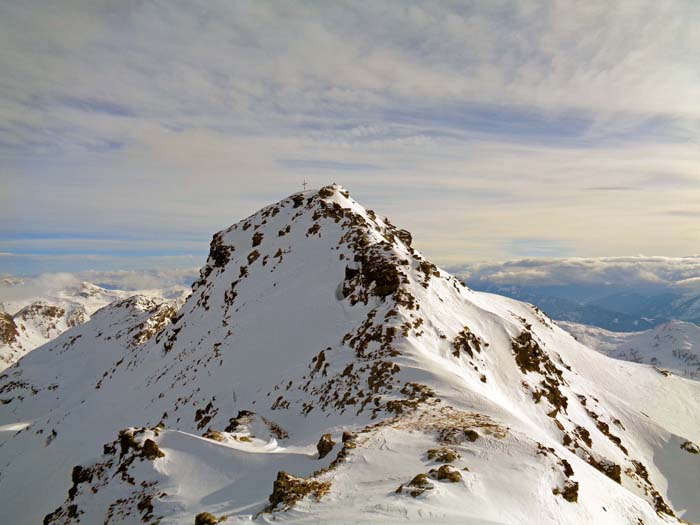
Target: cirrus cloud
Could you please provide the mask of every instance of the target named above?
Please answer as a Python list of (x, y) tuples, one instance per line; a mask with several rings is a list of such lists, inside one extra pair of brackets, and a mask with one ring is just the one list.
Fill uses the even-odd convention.
[[(0, 250), (12, 251), (21, 237), (25, 253), (39, 253), (42, 239), (91, 235), (104, 241), (127, 237), (120, 254), (138, 259), (138, 242), (166, 237), (177, 255), (190, 248), (196, 238), (205, 246), (211, 233), (296, 190), (305, 176), (317, 186), (334, 180), (414, 233), (420, 248), (437, 261), (449, 265), (465, 259), (505, 259), (527, 254), (600, 256), (642, 252), (681, 255), (700, 241), (695, 211), (700, 200), (700, 105), (696, 50), (700, 47), (700, 4), (692, 1), (622, 0), (613, 4), (601, 1), (449, 1), (427, 4), (418, 1), (336, 2), (172, 1), (113, 2), (80, 0), (72, 2), (17, 2), (0, 4), (0, 185)], [(98, 246), (84, 254), (101, 255)]]

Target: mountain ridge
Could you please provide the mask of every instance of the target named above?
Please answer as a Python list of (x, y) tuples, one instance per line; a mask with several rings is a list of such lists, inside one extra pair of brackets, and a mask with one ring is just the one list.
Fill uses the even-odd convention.
[(700, 327), (693, 323), (675, 320), (644, 331), (621, 333), (608, 331), (600, 328), (566, 322), (556, 322), (563, 328), (572, 334), (587, 346), (613, 358), (651, 365), (661, 369), (666, 373), (674, 373), (693, 380), (700, 379)]
[[(164, 298), (167, 296), (174, 306), (181, 299), (177, 298), (178, 289), (164, 290), (142, 290), (134, 291), (107, 289), (86, 281), (82, 281), (76, 285), (66, 287), (58, 291), (41, 296), (7, 301), (1, 304), (10, 311), (0, 312), (0, 357), (0, 371), (10, 366), (32, 350), (52, 340), (65, 331), (85, 322), (98, 310), (112, 303), (123, 300), (135, 295)], [(7, 279), (9, 286), (21, 286), (23, 281), (12, 281)]]

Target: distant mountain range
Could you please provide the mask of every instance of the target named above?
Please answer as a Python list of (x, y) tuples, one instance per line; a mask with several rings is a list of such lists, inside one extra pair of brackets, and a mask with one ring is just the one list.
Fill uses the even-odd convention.
[(542, 286), (525, 286), (496, 284), (486, 281), (466, 282), (476, 290), (499, 294), (535, 304), (554, 319), (594, 326), (617, 332), (631, 332), (645, 330), (675, 320), (700, 323), (700, 295), (666, 292), (645, 294), (634, 291), (616, 290), (611, 294), (608, 287)]
[[(1, 303), (0, 316), (0, 371), (11, 365), (32, 350), (52, 340), (65, 331), (86, 322), (95, 312), (113, 302), (139, 295), (166, 300), (175, 305), (189, 293), (189, 289), (183, 286), (177, 286), (164, 289), (156, 289), (132, 291), (108, 289), (86, 282), (68, 286), (58, 291), (18, 300), (6, 300)], [(14, 287), (21, 288), (24, 284), (22, 279), (5, 277), (2, 283), (5, 289)]]
[(583, 344), (613, 358), (655, 366), (661, 370), (700, 381), (700, 325), (682, 321), (672, 321), (641, 332), (613, 332), (601, 328), (563, 321), (556, 323), (573, 335)]

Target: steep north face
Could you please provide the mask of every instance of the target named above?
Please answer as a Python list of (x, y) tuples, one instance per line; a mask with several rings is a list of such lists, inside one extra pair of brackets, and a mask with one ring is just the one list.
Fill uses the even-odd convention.
[(612, 360), (581, 345), (535, 307), (502, 297), (474, 292), (419, 254), (409, 233), (356, 203), (343, 188), (335, 185), (289, 196), (213, 236), (209, 257), (188, 299), (179, 311), (140, 300), (108, 307), (0, 374), (0, 507), (12, 523), (167, 523), (368, 521), (423, 520), (462, 523), (672, 523), (699, 520), (700, 453), (700, 384), (638, 365)]

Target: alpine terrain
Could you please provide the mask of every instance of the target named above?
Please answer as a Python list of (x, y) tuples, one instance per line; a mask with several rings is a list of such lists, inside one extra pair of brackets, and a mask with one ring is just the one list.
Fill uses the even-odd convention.
[(572, 334), (585, 345), (614, 358), (653, 365), (663, 373), (673, 373), (696, 380), (700, 379), (700, 326), (690, 322), (675, 320), (641, 332), (612, 332), (596, 327), (567, 322), (556, 322), (563, 328)]
[[(145, 290), (138, 292), (106, 289), (88, 282), (82, 282), (77, 285), (67, 287), (45, 297), (35, 297), (30, 300), (18, 301), (2, 301), (0, 312), (0, 371), (8, 367), (33, 349), (50, 341), (68, 329), (83, 323), (88, 320), (93, 313), (115, 301), (124, 299), (136, 294), (140, 294), (159, 299), (169, 298), (174, 307), (182, 294), (180, 287), (160, 290)], [(15, 286), (21, 286), (23, 281), (11, 282)]]
[(109, 305), (0, 373), (0, 522), (16, 524), (155, 524), (389, 522), (540, 524), (647, 524), (700, 522), (700, 382), (658, 372), (649, 366), (612, 359), (582, 345), (532, 305), (486, 293), (476, 293), (420, 255), (412, 246), (412, 235), (355, 202), (343, 188), (335, 185), (293, 195), (212, 236), (209, 258), (182, 308), (138, 295)]

